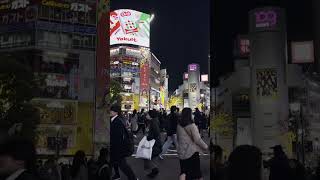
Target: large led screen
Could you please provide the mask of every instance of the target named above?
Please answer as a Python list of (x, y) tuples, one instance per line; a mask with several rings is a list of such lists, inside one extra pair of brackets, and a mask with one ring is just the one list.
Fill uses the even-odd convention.
[(129, 44), (141, 46), (146, 47), (150, 47), (150, 27), (151, 15), (147, 14), (133, 10), (125, 9), (119, 9), (121, 10), (116, 10), (110, 13), (110, 45), (121, 44)]

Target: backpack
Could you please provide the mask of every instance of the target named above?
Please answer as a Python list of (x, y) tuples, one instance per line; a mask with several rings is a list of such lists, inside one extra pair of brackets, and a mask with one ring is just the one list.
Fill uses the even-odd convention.
[(98, 170), (96, 173), (96, 177), (95, 180), (109, 180), (110, 178), (111, 173), (110, 175), (110, 169), (108, 168), (110, 168), (108, 164), (103, 164)]
[(126, 158), (127, 157), (131, 156), (134, 152), (134, 138), (133, 133), (123, 126), (124, 131), (123, 136), (123, 144), (124, 146), (123, 151), (124, 149), (123, 154)]

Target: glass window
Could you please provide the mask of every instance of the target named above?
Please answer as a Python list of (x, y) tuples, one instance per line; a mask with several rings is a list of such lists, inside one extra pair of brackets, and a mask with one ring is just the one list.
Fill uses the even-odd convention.
[(59, 21), (61, 21), (63, 12), (61, 9), (56, 8), (55, 10), (54, 8), (54, 20)]
[(50, 15), (49, 13), (50, 9), (49, 7), (45, 6), (41, 6), (40, 11), (40, 18), (47, 19), (49, 19)]
[(96, 13), (94, 11), (90, 11), (89, 15), (88, 19), (89, 17), (89, 21), (88, 24), (93, 25), (97, 24), (96, 23)]

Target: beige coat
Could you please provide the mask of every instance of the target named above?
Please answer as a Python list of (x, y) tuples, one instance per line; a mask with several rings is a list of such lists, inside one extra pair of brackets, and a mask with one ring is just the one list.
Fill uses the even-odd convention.
[(208, 148), (207, 144), (202, 140), (198, 129), (196, 125), (194, 123), (183, 127), (179, 125), (178, 125), (177, 129), (178, 145), (179, 148), (178, 149), (179, 158), (183, 160), (190, 158), (195, 152), (203, 153), (203, 150), (207, 150)]

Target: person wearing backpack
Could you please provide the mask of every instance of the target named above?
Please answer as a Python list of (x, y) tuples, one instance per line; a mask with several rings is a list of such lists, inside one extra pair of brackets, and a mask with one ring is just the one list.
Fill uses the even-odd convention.
[(100, 151), (99, 158), (98, 156), (98, 161), (96, 162), (97, 166), (98, 167), (96, 173), (95, 171), (95, 175), (94, 179), (97, 180), (110, 180), (111, 175), (110, 168), (110, 164), (108, 160), (109, 152), (107, 148), (102, 148)]
[(113, 105), (110, 110), (111, 116), (110, 141), (110, 147), (111, 151), (110, 156), (111, 163), (115, 170), (115, 174), (112, 178), (113, 180), (118, 179), (120, 179), (120, 175), (117, 171), (117, 167), (118, 168), (127, 176), (128, 180), (137, 180), (136, 176), (132, 169), (128, 164), (126, 158), (132, 155), (133, 151), (132, 149), (133, 145), (132, 140), (133, 139), (127, 130), (122, 122), (121, 111), (121, 107), (117, 105)]

